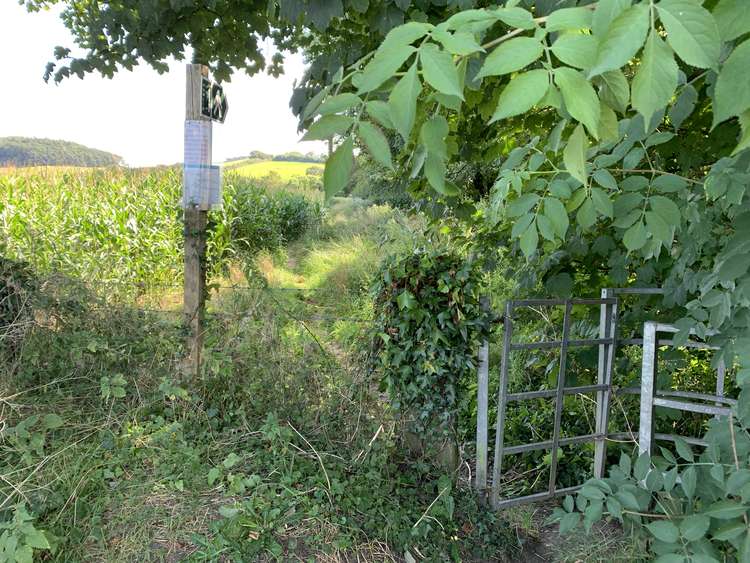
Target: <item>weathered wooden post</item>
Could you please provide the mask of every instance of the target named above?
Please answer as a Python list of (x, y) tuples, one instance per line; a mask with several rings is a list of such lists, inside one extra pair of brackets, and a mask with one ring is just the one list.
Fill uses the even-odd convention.
[(203, 341), (203, 327), (206, 279), (205, 261), (206, 257), (206, 232), (208, 208), (190, 199), (190, 183), (195, 181), (196, 176), (200, 178), (200, 167), (211, 163), (211, 118), (202, 115), (202, 87), (203, 77), (208, 78), (208, 67), (200, 64), (187, 64), (186, 70), (185, 156), (184, 161), (183, 195), (184, 217), (184, 310), (185, 320), (188, 330), (188, 341), (187, 374), (195, 379), (199, 376)]
[(209, 80), (209, 66), (194, 63), (186, 66), (186, 107), (184, 137), (183, 200), (185, 233), (184, 276), (184, 315), (189, 334), (186, 372), (195, 379), (200, 375), (201, 356), (203, 341), (203, 324), (206, 287), (206, 234), (208, 210), (220, 207), (222, 203), (220, 167), (212, 165), (212, 121), (223, 123), (228, 109), (222, 86)]

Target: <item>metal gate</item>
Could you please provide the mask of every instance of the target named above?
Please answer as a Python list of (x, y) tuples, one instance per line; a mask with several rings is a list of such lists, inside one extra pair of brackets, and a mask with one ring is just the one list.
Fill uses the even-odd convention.
[[(718, 365), (716, 395), (678, 391), (657, 391), (655, 383), (657, 351), (659, 347), (672, 345), (672, 340), (657, 339), (658, 332), (677, 332), (672, 326), (649, 321), (645, 323), (642, 337), (618, 337), (618, 313), (619, 295), (659, 295), (664, 293), (660, 288), (603, 288), (600, 299), (543, 299), (513, 300), (506, 303), (504, 318), (503, 352), (501, 360), (494, 442), (494, 459), (491, 476), (488, 475), (489, 343), (485, 341), (479, 352), (476, 460), (475, 487), (483, 498), (489, 497), (490, 505), (496, 509), (568, 494), (584, 485), (557, 488), (558, 447), (586, 443), (594, 443), (593, 477), (602, 478), (605, 472), (607, 439), (620, 439), (638, 441), (638, 434), (630, 432), (609, 432), (609, 412), (613, 394), (641, 394), (640, 451), (650, 451), (652, 438), (674, 440), (676, 436), (652, 433), (653, 407), (660, 406), (717, 415), (728, 415), (728, 406), (736, 402), (723, 396), (724, 364)], [(555, 399), (552, 439), (510, 446), (504, 444), (506, 410), (509, 403), (541, 398)], [(503, 456), (547, 449), (550, 453), (550, 475), (546, 491), (509, 498), (500, 498)], [(555, 389), (508, 393), (510, 354), (515, 351), (535, 349), (559, 350), (558, 373)], [(514, 313), (520, 309), (537, 306), (564, 307), (562, 335), (559, 340), (536, 342), (513, 342), (514, 328)], [(561, 437), (561, 424), (564, 396), (584, 393), (596, 393), (594, 433)], [(598, 345), (597, 384), (566, 387), (567, 357), (569, 348)], [(614, 389), (612, 382), (616, 348), (623, 345), (643, 346), (641, 387)], [(575, 306), (600, 307), (599, 338), (570, 339), (571, 311)], [(716, 349), (702, 342), (687, 342), (686, 348)], [(704, 403), (676, 401), (671, 396)], [(701, 444), (701, 440), (687, 438), (688, 443)]]

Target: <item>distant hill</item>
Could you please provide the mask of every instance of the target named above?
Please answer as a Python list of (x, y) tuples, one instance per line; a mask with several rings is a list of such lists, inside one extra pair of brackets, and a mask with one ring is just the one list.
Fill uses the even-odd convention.
[(0, 166), (14, 165), (19, 167), (44, 165), (57, 166), (73, 166), (90, 167), (118, 165), (122, 163), (122, 157), (111, 153), (91, 148), (69, 141), (45, 139), (22, 137), (0, 137)]

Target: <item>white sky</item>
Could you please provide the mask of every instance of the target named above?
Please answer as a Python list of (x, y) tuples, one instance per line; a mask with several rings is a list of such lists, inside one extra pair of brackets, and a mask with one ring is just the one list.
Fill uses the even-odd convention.
[[(74, 47), (71, 36), (55, 12), (28, 13), (13, 0), (0, 0), (0, 50), (2, 54), (3, 72), (0, 82), (0, 136), (26, 136), (68, 140), (120, 155), (132, 166), (175, 163), (182, 161), (185, 74), (184, 63), (172, 62), (169, 73), (160, 75), (147, 66), (139, 66), (132, 72), (123, 70), (110, 80), (93, 73), (81, 80), (74, 76), (57, 85), (43, 82), (44, 69), (56, 45)], [(294, 80), (301, 77), (304, 66), (300, 54), (286, 58), (285, 74), (276, 79), (264, 74), (249, 77), (238, 73), (224, 86), (230, 106), (226, 122), (214, 125), (213, 162), (258, 150), (276, 154), (289, 151), (325, 153), (325, 143), (315, 142), (298, 143), (296, 120), (288, 106)]]

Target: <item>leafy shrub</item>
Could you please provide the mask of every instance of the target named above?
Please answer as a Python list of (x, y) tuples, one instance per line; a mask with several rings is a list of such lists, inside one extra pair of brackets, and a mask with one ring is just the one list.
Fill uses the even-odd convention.
[(750, 436), (746, 422), (737, 423), (731, 418), (712, 420), (705, 438), (709, 445), (698, 457), (683, 439), (676, 442), (677, 457), (669, 449), (660, 448), (661, 455), (650, 457), (645, 452), (634, 461), (626, 454), (622, 454), (619, 463), (610, 469), (608, 478), (591, 480), (580, 490), (575, 501), (569, 495), (561, 507), (554, 510), (553, 519), (559, 521), (561, 533), (567, 532), (582, 522), (587, 530), (606, 514), (635, 532), (663, 562), (714, 561), (750, 561), (750, 530), (748, 523), (750, 504)]
[(490, 333), (491, 319), (480, 304), (481, 269), (474, 260), (460, 256), (444, 248), (416, 249), (406, 256), (392, 256), (385, 261), (374, 288), (376, 367), (396, 409), (409, 416), (414, 430), (418, 432), (450, 427), (455, 419), (461, 401), (466, 398), (465, 387), (475, 375), (475, 363), (479, 343)]
[(248, 267), (252, 267), (253, 258), (262, 250), (274, 251), (289, 243), (301, 238), (308, 229), (319, 224), (322, 218), (322, 210), (319, 204), (302, 195), (283, 191), (267, 191), (264, 186), (249, 180), (234, 176), (225, 189), (224, 206), (222, 210), (211, 215), (210, 229), (212, 234), (208, 242), (209, 262), (214, 265), (214, 269), (224, 266), (232, 255), (240, 256)]
[(32, 314), (31, 300), (36, 280), (33, 277), (27, 265), (5, 258), (0, 247), (0, 350), (6, 350), (11, 351), (15, 348), (25, 332), (26, 325)]

